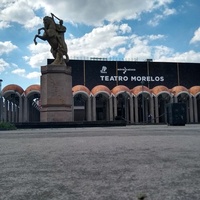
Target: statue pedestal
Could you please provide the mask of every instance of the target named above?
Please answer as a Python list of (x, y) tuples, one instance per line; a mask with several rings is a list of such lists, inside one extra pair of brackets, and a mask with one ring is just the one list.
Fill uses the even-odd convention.
[(46, 66), (42, 66), (41, 69), (41, 102), (40, 121), (43, 122), (63, 122), (72, 121), (72, 84), (71, 67), (64, 65), (48, 65)]

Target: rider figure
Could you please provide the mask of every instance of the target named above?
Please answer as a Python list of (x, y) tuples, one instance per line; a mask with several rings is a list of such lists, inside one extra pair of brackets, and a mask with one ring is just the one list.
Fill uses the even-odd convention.
[[(66, 28), (63, 24), (63, 20), (62, 20), (57, 17), (52, 13), (51, 12), (52, 18), (56, 26), (56, 29), (58, 34), (57, 36), (60, 48), (64, 49), (63, 50), (67, 48), (65, 44), (64, 37), (64, 33), (66, 32)], [(59, 24), (55, 23), (54, 17), (58, 19), (59, 20)]]

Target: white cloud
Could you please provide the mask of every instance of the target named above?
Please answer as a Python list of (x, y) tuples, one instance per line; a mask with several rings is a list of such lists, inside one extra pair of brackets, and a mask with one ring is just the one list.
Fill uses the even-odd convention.
[(177, 13), (177, 12), (174, 8), (170, 9), (171, 8), (166, 8), (163, 13), (165, 17), (166, 16), (173, 15)]
[(36, 79), (40, 77), (41, 75), (41, 73), (39, 72), (30, 72), (32, 73), (28, 73), (26, 76), (26, 78), (31, 79)]
[(191, 44), (195, 43), (200, 42), (200, 26), (194, 33), (194, 35), (192, 39), (190, 40), (190, 44)]
[(124, 24), (120, 25), (120, 29), (124, 35), (125, 32), (126, 33), (130, 33), (131, 31), (131, 27), (127, 24)]
[(149, 43), (148, 39), (140, 36), (134, 35), (132, 35), (131, 38), (132, 41), (131, 42), (129, 48), (125, 54), (125, 59), (129, 59), (133, 60), (137, 59), (142, 60), (147, 60), (145, 59), (150, 58), (151, 54), (151, 50), (149, 46), (148, 45), (148, 41)]
[[(116, 21), (120, 21), (124, 19), (135, 19), (140, 18), (141, 13), (146, 12), (150, 12), (163, 6), (170, 4), (172, 0), (117, 0), (119, 1), (113, 0), (91, 0), (67, 0), (31, 0), (27, 1), (23, 0), (7, 1), (4, 0), (0, 5), (1, 9), (0, 15), (1, 23), (6, 23), (7, 25), (11, 22), (16, 22), (23, 25), (27, 28), (31, 28), (41, 23), (38, 17), (35, 16), (35, 12), (38, 10), (43, 10), (45, 15), (50, 15), (51, 11), (52, 12), (57, 15), (64, 20), (69, 22), (76, 23), (82, 23), (95, 26), (102, 25), (104, 21), (114, 22)], [(166, 14), (171, 12), (169, 10)]]
[(42, 66), (47, 64), (47, 59), (52, 58), (54, 58), (53, 57), (50, 52), (50, 48), (51, 48), (49, 44), (47, 43), (39, 43), (39, 40), (37, 45), (33, 44), (29, 45), (28, 48), (31, 54), (31, 56), (25, 56), (23, 57), (26, 62), (33, 68), (40, 68)]
[(126, 44), (126, 43), (129, 38), (128, 36), (118, 35), (118, 32), (121, 32), (121, 27), (120, 25), (108, 24), (110, 25), (103, 26), (96, 28), (93, 29), (92, 32), (85, 34), (83, 37), (79, 38), (71, 39), (67, 41), (69, 50), (69, 53), (70, 57), (90, 57), (94, 56), (101, 57), (108, 57), (117, 56), (117, 50), (114, 50), (117, 48), (121, 46)]
[(162, 18), (163, 20), (163, 15), (155, 15), (153, 19), (149, 20), (148, 25), (153, 26), (157, 26), (159, 23)]
[(11, 73), (24, 77), (26, 73), (26, 70), (24, 69), (19, 68), (14, 70), (11, 72)]
[(137, 60), (142, 61), (150, 58), (154, 60), (154, 61), (167, 62), (184, 62), (199, 63), (200, 59), (200, 52), (196, 52), (192, 50), (187, 52), (179, 53), (181, 52), (177, 53), (173, 49), (166, 46), (160, 45), (162, 46), (152, 46), (148, 44), (147, 40), (144, 41), (146, 42), (140, 41), (139, 43), (140, 37), (138, 38), (136, 38), (137, 41), (134, 46), (127, 51), (126, 50), (125, 56), (125, 60)]
[(27, 1), (21, 0), (17, 0), (13, 1), (6, 1), (2, 2), (2, 8), (0, 12), (0, 15), (1, 23), (7, 25), (8, 28), (10, 22), (16, 22), (23, 25), (28, 28), (32, 28), (32, 27), (41, 23), (38, 17), (36, 17), (33, 9), (31, 6), (31, 5), (33, 2), (29, 4)]
[(123, 47), (118, 49), (118, 53), (125, 54), (126, 50), (126, 49), (127, 48)]
[(164, 56), (171, 56), (173, 53), (173, 49), (171, 49), (165, 46), (151, 45), (151, 41), (153, 41), (165, 38), (165, 36), (163, 35), (148, 35), (144, 36), (132, 35), (131, 39), (132, 39), (131, 45), (129, 45), (129, 49), (125, 52), (125, 59), (138, 60), (142, 61), (148, 59), (158, 60)]
[(174, 50), (168, 47), (162, 45), (160, 46), (154, 46), (150, 49), (152, 50), (152, 54), (153, 60), (157, 60), (158, 62), (159, 60), (166, 61), (162, 58), (166, 57), (170, 57), (173, 56), (174, 52)]
[(170, 56), (164, 55), (158, 59), (158, 61), (162, 61), (175, 62), (184, 62), (199, 63), (200, 59), (200, 52), (196, 52), (192, 50), (191, 51), (180, 53), (174, 53), (174, 54)]
[(190, 62), (199, 63), (200, 59), (200, 52), (196, 52), (192, 50), (187, 52), (179, 53), (181, 52), (177, 53), (173, 49), (163, 45), (157, 46), (159, 45), (150, 45), (150, 42), (155, 39), (159, 39), (166, 38), (162, 35), (152, 35), (142, 36), (132, 35), (132, 47), (130, 44), (130, 48), (126, 51), (125, 52), (125, 56), (124, 56), (126, 60), (130, 59), (131, 60), (145, 60), (149, 58), (151, 58), (155, 61), (174, 62)]
[(17, 48), (17, 46), (12, 44), (11, 41), (7, 41), (3, 42), (0, 41), (0, 55), (5, 54), (3, 53), (8, 53), (12, 51)]
[(14, 63), (11, 63), (11, 67), (18, 68), (18, 65)]
[(0, 29), (2, 29), (10, 27), (9, 23), (5, 21), (0, 21)]
[(25, 25), (25, 28), (30, 29), (32, 29), (43, 22), (42, 21), (39, 17), (34, 16), (36, 17), (34, 17), (31, 19), (26, 23), (25, 23), (24, 27)]
[(33, 68), (40, 68), (42, 66), (47, 64), (47, 59), (52, 58), (52, 55), (48, 52), (44, 52), (42, 53), (34, 54), (34, 55), (27, 57), (27, 56), (23, 58), (27, 61), (27, 63)]
[[(124, 19), (135, 19), (139, 18), (141, 13), (146, 12), (148, 12), (158, 8), (164, 5), (167, 5), (173, 1), (171, 0), (142, 0), (144, 1), (138, 0), (108, 0), (110, 1), (104, 0), (92, 0), (94, 1), (88, 0), (84, 0), (80, 2), (79, 0), (71, 0), (64, 3), (61, 0), (60, 5), (58, 3), (58, 7), (59, 7), (63, 6), (60, 13), (61, 16), (65, 17), (66, 20), (70, 21), (72, 20), (79, 23), (83, 23), (87, 24), (96, 25), (103, 24), (101, 23), (105, 20), (110, 22), (119, 21), (120, 21)], [(53, 10), (53, 12), (57, 13), (57, 8), (52, 8), (49, 10), (47, 10), (51, 7), (47, 7), (46, 12), (47, 13), (48, 13)], [(65, 13), (70, 13), (69, 15), (65, 15)], [(68, 11), (70, 10), (71, 12)]]
[(160, 21), (164, 19), (170, 15), (172, 15), (176, 14), (176, 10), (174, 9), (170, 9), (166, 7), (162, 13), (163, 14), (157, 14), (152, 18), (154, 19), (149, 20), (148, 25), (153, 26), (157, 26), (160, 22)]
[(29, 79), (38, 79), (40, 77), (41, 73), (39, 72), (35, 72), (37, 71), (33, 72), (27, 73), (25, 69), (19, 68), (18, 68), (14, 70), (10, 73), (15, 74), (21, 77)]
[(124, 57), (125, 57), (125, 61), (127, 59), (136, 60), (134, 59), (141, 60), (145, 60), (149, 58), (151, 58), (151, 48), (148, 46), (144, 44), (139, 44), (141, 45), (137, 45), (133, 47), (127, 51)]
[(160, 34), (156, 35), (151, 35), (147, 36), (149, 39), (153, 41), (154, 40), (162, 39), (166, 37), (165, 36)]
[(6, 70), (7, 67), (9, 67), (9, 64), (2, 59), (0, 57), (0, 73)]
[(49, 51), (50, 53), (50, 48), (51, 48), (49, 44), (46, 42), (40, 41), (42, 40), (37, 39), (38, 44), (36, 45), (32, 43), (28, 46), (28, 48), (31, 52), (31, 53), (35, 54), (40, 53), (44, 53), (42, 52)]

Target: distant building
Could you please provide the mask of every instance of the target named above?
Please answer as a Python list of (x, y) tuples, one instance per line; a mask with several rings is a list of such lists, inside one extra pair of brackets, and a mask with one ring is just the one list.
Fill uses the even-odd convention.
[[(166, 104), (174, 102), (181, 102), (186, 104), (187, 120), (188, 123), (200, 123), (200, 81), (199, 77), (200, 71), (200, 63), (184, 63), (162, 62), (155, 62), (149, 60), (143, 62), (135, 61), (109, 61), (106, 59), (92, 59), (90, 60), (70, 60), (68, 64), (72, 67), (72, 83), (73, 103), (73, 113), (74, 121), (94, 121), (101, 120), (112, 121), (118, 118), (123, 118), (129, 123), (144, 123), (149, 122), (149, 116), (151, 116), (151, 123), (166, 123)], [(2, 91), (1, 116), (1, 120), (15, 122), (23, 122), (40, 121), (40, 85), (32, 85), (24, 90), (19, 86), (11, 84), (4, 87)], [(48, 60), (49, 65), (53, 60)]]

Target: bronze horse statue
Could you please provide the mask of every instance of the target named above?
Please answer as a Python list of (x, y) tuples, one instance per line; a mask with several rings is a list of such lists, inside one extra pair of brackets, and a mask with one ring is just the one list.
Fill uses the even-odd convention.
[[(43, 19), (44, 27), (38, 29), (38, 33), (39, 34), (35, 35), (34, 40), (35, 45), (37, 45), (36, 37), (37, 38), (39, 38), (44, 41), (48, 41), (51, 47), (51, 52), (53, 56), (56, 59), (50, 64), (55, 65), (61, 65), (66, 64), (64, 59), (63, 57), (64, 55), (67, 63), (69, 61), (68, 52), (67, 46), (64, 39), (64, 33), (66, 32), (66, 28), (67, 27), (63, 26), (63, 20), (61, 20), (58, 18), (53, 14), (52, 13), (52, 17), (46, 16)], [(58, 24), (56, 24), (53, 17), (56, 17), (61, 22)], [(42, 36), (41, 34), (40, 36), (41, 31), (42, 30), (44, 31)]]

